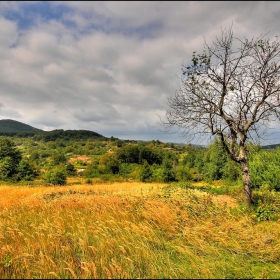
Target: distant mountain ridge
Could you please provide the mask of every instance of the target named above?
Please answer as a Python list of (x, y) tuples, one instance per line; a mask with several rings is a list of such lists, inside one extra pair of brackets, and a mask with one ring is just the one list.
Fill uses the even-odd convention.
[(7, 133), (16, 132), (14, 133), (21, 132), (42, 132), (43, 130), (36, 128), (33, 127), (24, 123), (9, 119), (3, 119), (1, 120), (0, 121), (0, 133)]
[(264, 149), (275, 149), (275, 148), (280, 146), (280, 142), (279, 144), (275, 144), (260, 146)]
[(18, 121), (13, 120), (9, 119), (2, 119), (0, 122), (0, 136), (6, 136), (25, 137), (34, 136), (37, 140), (54, 141), (58, 139), (67, 140), (74, 139), (79, 140), (83, 139), (83, 140), (91, 138), (100, 138), (108, 139), (102, 135), (92, 131), (88, 130), (68, 130), (58, 129), (50, 131), (45, 131), (31, 126)]
[[(93, 131), (87, 130), (69, 130), (57, 129), (50, 131), (45, 131), (41, 129), (36, 128), (21, 122), (10, 119), (2, 119), (0, 122), (0, 136), (8, 136), (23, 137), (27, 137), (36, 135), (37, 140), (43, 139), (46, 141), (54, 141), (57, 139), (63, 139), (67, 140), (72, 139), (86, 139), (91, 138), (110, 139), (102, 135)], [(280, 142), (279, 144), (266, 145), (260, 146), (264, 149), (274, 149), (280, 146)], [(206, 147), (203, 145), (197, 145), (191, 144), (191, 146), (200, 147)], [(167, 143), (172, 143), (176, 145), (186, 145), (182, 143), (177, 143), (169, 142)], [(133, 141), (140, 142), (149, 142), (151, 141), (135, 140)], [(116, 140), (119, 138), (115, 138)]]

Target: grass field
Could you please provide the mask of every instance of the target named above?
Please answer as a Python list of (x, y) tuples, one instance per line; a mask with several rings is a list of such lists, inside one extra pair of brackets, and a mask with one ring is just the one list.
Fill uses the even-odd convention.
[(91, 185), (82, 184), (54, 187), (0, 186), (0, 278), (75, 278), (242, 278), (280, 278), (280, 221), (257, 222), (233, 197), (225, 195), (213, 195), (193, 189), (184, 189), (174, 184), (170, 186), (164, 184), (132, 183), (95, 184)]

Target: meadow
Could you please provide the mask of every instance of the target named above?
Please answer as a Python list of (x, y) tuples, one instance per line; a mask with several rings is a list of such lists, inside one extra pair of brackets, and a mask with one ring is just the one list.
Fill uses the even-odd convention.
[[(280, 279), (280, 220), (259, 221), (253, 212), (242, 203), (242, 189), (237, 190), (233, 195), (217, 194), (206, 191), (201, 182), (191, 188), (178, 183), (158, 183), (124, 182), (86, 184), (82, 181), (78, 183), (68, 182), (66, 186), (24, 186), (0, 185), (0, 279), (36, 278), (67, 279), (118, 278), (244, 278)], [(208, 185), (208, 189), (218, 187)]]

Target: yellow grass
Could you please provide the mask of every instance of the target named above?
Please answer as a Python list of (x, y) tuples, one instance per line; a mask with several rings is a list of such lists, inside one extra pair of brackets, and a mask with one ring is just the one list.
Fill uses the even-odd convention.
[(257, 223), (248, 215), (239, 210), (237, 202), (232, 198), (225, 196), (214, 196), (194, 190), (186, 190), (155, 183), (114, 183), (90, 185), (83, 184), (60, 187), (18, 187), (0, 186), (0, 278), (69, 278), (73, 279), (114, 278), (280, 278), (279, 264), (280, 256), (280, 222), (267, 222)]

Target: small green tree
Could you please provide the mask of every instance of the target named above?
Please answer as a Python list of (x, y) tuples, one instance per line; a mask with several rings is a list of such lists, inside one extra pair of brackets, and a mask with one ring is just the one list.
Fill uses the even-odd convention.
[(170, 158), (166, 157), (165, 156), (163, 163), (163, 180), (164, 182), (168, 182), (175, 181), (176, 179), (175, 172), (173, 166), (172, 160)]
[(0, 179), (4, 180), (16, 177), (18, 165), (22, 157), (20, 151), (18, 150), (13, 142), (7, 138), (3, 137), (4, 138), (0, 137)]
[(67, 160), (64, 154), (62, 153), (57, 153), (59, 152), (55, 153), (52, 157), (53, 166), (54, 165), (58, 165), (62, 163), (64, 164), (68, 161)]
[(105, 171), (106, 173), (110, 173), (117, 174), (119, 171), (119, 167), (120, 163), (118, 159), (117, 158), (116, 154), (106, 154), (102, 156), (100, 160), (100, 163), (101, 167), (103, 164), (105, 167)]
[(215, 140), (205, 151), (203, 172), (206, 178), (212, 180), (218, 180), (222, 178), (223, 174), (223, 169), (226, 163), (227, 163), (228, 157), (225, 151), (223, 150), (221, 142), (216, 139)]
[(153, 173), (152, 172), (151, 168), (147, 161), (145, 160), (141, 171), (140, 174), (140, 179), (142, 182), (146, 182), (151, 178)]
[(66, 171), (68, 175), (73, 175), (71, 176), (76, 175), (76, 170), (73, 164), (69, 163), (66, 165)]
[(176, 168), (176, 179), (178, 179), (180, 181), (188, 181), (192, 179), (192, 174), (191, 176), (190, 168), (188, 166), (184, 165), (181, 165)]
[(262, 186), (267, 185), (272, 189), (279, 191), (280, 189), (280, 148), (276, 148), (276, 149), (269, 151), (262, 150), (255, 154), (250, 157), (251, 175), (252, 179), (252, 183), (255, 188), (258, 188)]
[(30, 181), (34, 179), (38, 174), (39, 173), (37, 169), (34, 164), (33, 164), (27, 161), (29, 160), (23, 159), (22, 159), (19, 164), (17, 170), (19, 179), (23, 179), (27, 181)]

